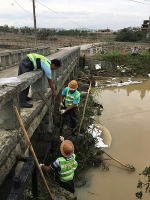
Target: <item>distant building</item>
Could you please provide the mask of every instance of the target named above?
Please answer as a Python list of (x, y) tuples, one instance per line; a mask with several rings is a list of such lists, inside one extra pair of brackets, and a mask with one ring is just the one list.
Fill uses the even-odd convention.
[(142, 23), (141, 29), (142, 31), (150, 29), (150, 18), (149, 16), (149, 20), (143, 20), (143, 25)]
[(98, 32), (110, 32), (110, 29), (106, 28), (108, 29), (98, 29), (97, 33)]

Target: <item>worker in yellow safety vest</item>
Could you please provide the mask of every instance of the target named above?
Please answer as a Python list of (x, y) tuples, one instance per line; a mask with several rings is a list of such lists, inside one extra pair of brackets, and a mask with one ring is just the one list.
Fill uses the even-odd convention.
[(66, 116), (67, 118), (69, 115), (71, 127), (71, 133), (73, 136), (77, 136), (78, 134), (77, 130), (78, 128), (79, 118), (79, 114), (78, 105), (80, 101), (80, 92), (76, 89), (78, 88), (78, 84), (76, 80), (72, 80), (68, 85), (62, 92), (60, 98), (60, 106), (61, 108), (60, 113), (62, 116), (62, 120), (61, 127), (62, 125), (61, 130), (63, 127), (63, 125), (66, 120)]
[[(18, 72), (18, 76), (27, 72), (41, 70), (44, 72), (48, 80), (49, 85), (52, 91), (52, 92), (54, 99), (57, 95), (56, 91), (55, 90), (54, 85), (51, 78), (51, 70), (55, 70), (59, 68), (61, 65), (60, 61), (58, 59), (54, 59), (50, 61), (49, 59), (39, 54), (31, 53), (29, 54), (27, 54), (20, 62)], [(29, 89), (29, 87), (26, 88), (26, 89), (20, 92), (19, 96), (20, 106), (23, 108), (29, 108), (33, 107), (33, 104), (30, 104), (26, 102), (31, 100), (31, 97), (28, 97)]]
[(61, 187), (67, 190), (72, 193), (75, 193), (74, 181), (73, 180), (74, 176), (74, 172), (76, 169), (78, 165), (78, 164), (75, 159), (76, 157), (76, 155), (74, 153), (74, 147), (73, 143), (69, 140), (64, 140), (61, 144), (60, 149), (62, 156), (62, 157), (57, 158), (55, 162), (54, 162), (49, 166), (45, 166), (44, 164), (40, 164), (41, 169), (47, 172), (51, 171), (52, 170), (58, 175), (59, 179), (58, 181), (60, 186)]

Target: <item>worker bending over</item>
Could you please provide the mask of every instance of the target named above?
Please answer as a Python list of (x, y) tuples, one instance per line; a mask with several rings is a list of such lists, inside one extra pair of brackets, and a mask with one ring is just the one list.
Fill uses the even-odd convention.
[[(59, 68), (61, 65), (60, 61), (58, 59), (54, 59), (50, 61), (49, 59), (39, 54), (31, 53), (32, 54), (27, 54), (20, 62), (19, 66), (18, 75), (24, 74), (24, 73), (32, 71), (42, 70), (45, 74), (48, 80), (49, 85), (52, 91), (52, 94), (54, 98), (58, 95), (57, 94), (55, 90), (54, 85), (51, 78), (51, 70), (55, 70)], [(23, 108), (29, 108), (33, 107), (33, 104), (30, 104), (26, 102), (31, 100), (31, 99), (29, 96), (28, 98), (29, 88), (28, 86), (26, 89), (20, 92), (19, 96), (20, 106)]]

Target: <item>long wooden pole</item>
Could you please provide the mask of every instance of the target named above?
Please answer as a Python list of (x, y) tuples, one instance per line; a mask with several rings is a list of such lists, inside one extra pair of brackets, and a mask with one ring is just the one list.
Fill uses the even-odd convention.
[(114, 158), (105, 152), (103, 150), (104, 153), (112, 159), (119, 163), (127, 168), (129, 168), (133, 170), (134, 172), (135, 168), (131, 165), (127, 165)]
[(80, 132), (80, 131), (82, 124), (84, 118), (85, 112), (86, 107), (88, 98), (91, 88), (91, 80), (90, 83), (87, 94), (85, 103), (83, 111), (82, 117), (79, 128), (79, 134)]
[[(39, 95), (43, 101), (47, 106), (48, 108), (52, 113), (57, 120), (60, 121), (57, 116), (56, 116), (54, 112), (50, 107), (44, 98), (40, 93), (39, 91), (38, 93)], [(54, 99), (54, 103), (55, 105), (55, 101)]]
[(14, 106), (14, 110), (18, 119), (18, 120), (23, 132), (29, 146), (29, 147), (34, 159), (39, 171), (44, 182), (46, 188), (49, 194), (51, 200), (54, 200), (52, 196), (51, 192), (49, 188), (43, 173), (41, 169), (37, 158), (31, 143), (28, 135), (25, 129), (24, 125), (20, 116), (18, 110), (16, 106)]

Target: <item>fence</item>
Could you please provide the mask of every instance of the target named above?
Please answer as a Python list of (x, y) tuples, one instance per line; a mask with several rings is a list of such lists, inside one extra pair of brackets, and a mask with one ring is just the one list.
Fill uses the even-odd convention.
[(1, 53), (0, 54), (0, 70), (4, 70), (8, 68), (12, 67), (19, 63), (21, 59), (22, 58), (27, 54), (32, 53), (30, 52), (35, 53), (37, 53), (42, 55), (46, 55), (50, 54), (50, 46), (44, 46), (42, 47), (29, 48), (10, 51), (5, 52)]

